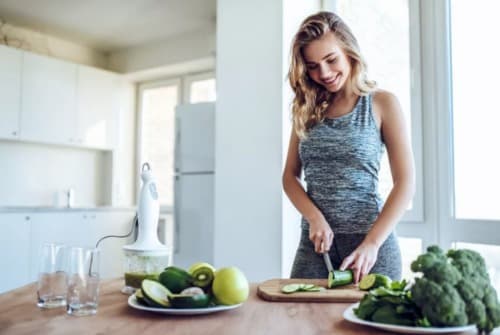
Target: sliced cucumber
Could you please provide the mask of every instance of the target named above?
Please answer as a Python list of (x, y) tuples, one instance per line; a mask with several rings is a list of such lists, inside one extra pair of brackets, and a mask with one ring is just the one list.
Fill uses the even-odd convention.
[(286, 294), (297, 292), (317, 292), (322, 291), (326, 288), (318, 286), (311, 284), (297, 283), (293, 283), (291, 284), (284, 285), (281, 289), (281, 293), (282, 292)]
[(141, 286), (141, 289), (144, 296), (144, 300), (148, 303), (147, 304), (153, 307), (170, 307), (170, 303), (169, 299), (172, 294), (166, 287), (159, 283), (159, 282), (147, 279), (143, 279)]
[(295, 284), (288, 284), (283, 286), (281, 290), (282, 292), (287, 294), (290, 293), (296, 292), (300, 290), (301, 286), (301, 284), (297, 284), (299, 283)]
[(359, 284), (359, 288), (362, 290), (366, 290), (366, 291), (380, 287), (384, 287), (389, 288), (391, 284), (391, 280), (388, 276), (381, 274), (372, 273), (372, 274), (365, 275), (361, 280)]
[(302, 289), (307, 291), (316, 287), (314, 284), (302, 284), (301, 290)]

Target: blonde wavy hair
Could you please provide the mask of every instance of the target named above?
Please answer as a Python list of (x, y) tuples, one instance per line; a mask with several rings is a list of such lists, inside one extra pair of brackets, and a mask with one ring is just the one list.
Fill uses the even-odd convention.
[(350, 60), (351, 68), (350, 80), (354, 93), (360, 96), (365, 95), (375, 90), (377, 84), (367, 78), (367, 65), (361, 54), (357, 40), (350, 29), (339, 16), (331, 12), (322, 11), (306, 18), (302, 23), (292, 42), (291, 53), (291, 62), (288, 76), (291, 87), (295, 94), (292, 105), (292, 111), (293, 129), (301, 139), (307, 138), (307, 132), (311, 127), (324, 120), (326, 110), (335, 94), (330, 92), (312, 80), (309, 76), (303, 55), (303, 51), (306, 46), (330, 32), (334, 33), (344, 51)]

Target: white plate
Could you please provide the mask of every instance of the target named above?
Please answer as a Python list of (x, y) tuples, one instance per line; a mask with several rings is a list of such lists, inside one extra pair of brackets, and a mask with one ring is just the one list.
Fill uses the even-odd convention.
[(129, 297), (128, 302), (129, 306), (135, 309), (159, 313), (174, 315), (193, 315), (208, 314), (223, 311), (234, 309), (239, 307), (243, 304), (229, 305), (221, 305), (212, 307), (200, 308), (183, 309), (173, 308), (159, 308), (147, 307), (139, 304), (134, 294)]
[(415, 327), (386, 324), (369, 321), (358, 318), (354, 313), (353, 309), (358, 307), (359, 303), (356, 303), (348, 307), (344, 312), (343, 316), (346, 320), (354, 323), (373, 327), (381, 329), (398, 333), (409, 334), (441, 334), (459, 332), (470, 331), (476, 329), (476, 325), (470, 325), (458, 327)]

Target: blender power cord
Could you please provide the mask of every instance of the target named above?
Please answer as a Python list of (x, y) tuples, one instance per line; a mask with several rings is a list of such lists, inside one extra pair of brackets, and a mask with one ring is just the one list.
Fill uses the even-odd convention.
[(136, 213), (134, 218), (133, 221), (132, 227), (130, 231), (130, 232), (125, 235), (107, 235), (99, 239), (96, 244), (95, 248), (97, 249), (99, 245), (104, 239), (111, 238), (124, 238), (128, 237), (133, 233), (136, 228), (138, 224), (138, 214)]
[[(108, 235), (104, 236), (97, 241), (95, 248), (98, 249), (99, 245), (104, 239), (111, 238), (125, 238), (130, 236), (134, 231), (138, 224), (138, 214), (136, 213), (134, 218), (133, 221), (132, 227), (129, 233), (125, 235)], [(90, 264), (89, 269), (89, 276), (92, 276), (93, 260), (93, 254), (91, 254)]]

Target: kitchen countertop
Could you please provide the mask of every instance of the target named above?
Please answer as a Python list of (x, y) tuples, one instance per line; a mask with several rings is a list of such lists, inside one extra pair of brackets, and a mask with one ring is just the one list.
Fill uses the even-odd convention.
[[(0, 213), (15, 213), (38, 212), (42, 213), (45, 212), (87, 212), (91, 211), (100, 212), (112, 212), (123, 211), (121, 212), (137, 211), (137, 206), (81, 206), (67, 207), (45, 206), (0, 206)], [(173, 214), (173, 206), (161, 206), (160, 215)]]
[(138, 207), (102, 206), (86, 206), (66, 207), (44, 206), (0, 206), (0, 213), (37, 212), (70, 212), (93, 211), (100, 211), (104, 212), (111, 211), (136, 211)]
[[(40, 310), (36, 305), (36, 285), (31, 284), (0, 295), (0, 334), (112, 334), (123, 335), (134, 334), (149, 335), (168, 334), (260, 334), (312, 334), (316, 335), (327, 334), (349, 335), (372, 334), (394, 334), (367, 327), (353, 324), (344, 320), (341, 313), (351, 304), (341, 303), (273, 303), (264, 301), (257, 297), (256, 292), (257, 284), (252, 284), (249, 299), (241, 307), (228, 311), (212, 314), (193, 316), (172, 316), (141, 311), (130, 308), (127, 304), (127, 297), (119, 292), (123, 284), (123, 279), (114, 279), (101, 282), (100, 304), (97, 315), (85, 317), (68, 316), (63, 308), (48, 310)], [(500, 334), (498, 328), (493, 334)], [(476, 334), (471, 332), (466, 334)]]

